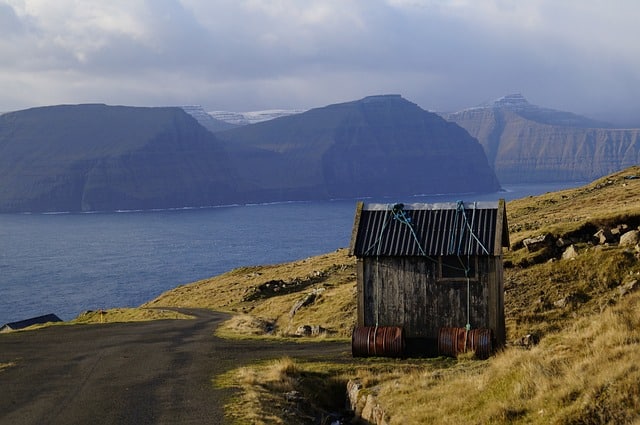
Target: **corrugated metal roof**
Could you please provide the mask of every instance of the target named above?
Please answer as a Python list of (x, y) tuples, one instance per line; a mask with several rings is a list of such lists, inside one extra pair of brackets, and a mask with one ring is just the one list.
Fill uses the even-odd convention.
[[(360, 204), (352, 237), (351, 252), (358, 257), (375, 256), (404, 256), (477, 255), (481, 256), (492, 255), (496, 252), (496, 240), (503, 246), (506, 239), (501, 235), (506, 226), (506, 217), (501, 217), (501, 224), (497, 222), (499, 214), (505, 215), (499, 209), (499, 205), (505, 205), (503, 203), (495, 202), (420, 204)], [(500, 233), (496, 239), (496, 231)]]

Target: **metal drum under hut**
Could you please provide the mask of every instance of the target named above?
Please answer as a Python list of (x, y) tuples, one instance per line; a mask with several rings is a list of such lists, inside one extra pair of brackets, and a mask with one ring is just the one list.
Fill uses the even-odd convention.
[(465, 353), (470, 351), (475, 352), (476, 358), (485, 359), (489, 357), (493, 350), (493, 345), (492, 341), (493, 337), (491, 329), (475, 329), (467, 330), (466, 328), (450, 327), (444, 327), (439, 329), (438, 342), (438, 351), (440, 355), (456, 357), (460, 354)]
[(398, 358), (403, 356), (405, 348), (404, 330), (400, 327), (390, 326), (366, 326), (364, 327), (355, 327), (352, 334), (352, 355), (355, 357), (368, 357), (372, 356), (389, 357), (394, 357)]

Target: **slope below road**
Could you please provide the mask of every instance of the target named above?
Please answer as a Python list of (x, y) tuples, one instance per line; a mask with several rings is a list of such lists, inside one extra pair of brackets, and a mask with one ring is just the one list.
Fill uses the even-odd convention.
[(149, 424), (153, 423), (176, 424), (224, 423), (224, 404), (232, 394), (229, 389), (216, 389), (211, 381), (215, 376), (255, 360), (283, 357), (341, 357), (350, 354), (346, 343), (324, 343), (304, 344), (225, 340), (213, 336), (214, 330), (228, 315), (207, 310), (189, 309), (180, 311), (196, 316), (194, 320), (164, 320), (147, 322), (73, 326), (54, 326), (30, 332), (18, 332), (0, 335), (0, 364), (14, 363), (0, 372), (0, 386), (4, 389), (0, 398), (0, 424), (83, 424), (88, 423)]

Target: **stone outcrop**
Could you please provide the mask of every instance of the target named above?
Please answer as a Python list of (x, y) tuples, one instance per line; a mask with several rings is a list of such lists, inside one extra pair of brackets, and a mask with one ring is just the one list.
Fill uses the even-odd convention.
[(566, 235), (556, 236), (546, 233), (524, 239), (514, 244), (511, 249), (523, 249), (536, 254), (532, 262), (538, 263), (550, 260), (569, 260), (577, 258), (582, 250), (589, 247), (620, 246), (628, 250), (632, 248), (640, 259), (640, 229), (634, 227), (640, 219), (640, 217), (628, 217), (634, 224), (633, 226), (628, 223), (620, 223), (615, 225), (603, 226), (593, 233), (588, 231), (593, 225), (587, 225), (583, 231), (578, 230)]
[(291, 319), (301, 308), (306, 307), (314, 303), (319, 296), (326, 290), (323, 286), (319, 288), (315, 288), (310, 292), (306, 294), (303, 298), (299, 300), (295, 303), (290, 311), (289, 316)]
[(361, 384), (353, 380), (349, 380), (347, 384), (347, 395), (350, 408), (354, 413), (355, 417), (365, 421), (369, 424), (376, 425), (389, 425), (389, 418), (384, 409), (379, 403), (375, 395), (371, 391), (371, 389), (367, 389), (367, 391), (363, 391)]
[(639, 244), (640, 242), (640, 231), (638, 230), (632, 230), (630, 231), (625, 233), (620, 236), (619, 241), (620, 246), (635, 246)]
[(579, 254), (577, 250), (573, 244), (568, 246), (562, 254), (562, 259), (564, 260), (577, 258)]
[(319, 325), (300, 325), (296, 330), (294, 334), (297, 336), (319, 336), (324, 335), (328, 333), (327, 329), (326, 329)]
[(548, 234), (544, 234), (525, 239), (522, 242), (524, 246), (528, 251), (533, 252), (537, 251), (543, 247), (552, 246), (554, 243), (552, 236)]
[(618, 287), (618, 292), (620, 296), (624, 296), (628, 294), (637, 290), (640, 286), (637, 279), (634, 279)]

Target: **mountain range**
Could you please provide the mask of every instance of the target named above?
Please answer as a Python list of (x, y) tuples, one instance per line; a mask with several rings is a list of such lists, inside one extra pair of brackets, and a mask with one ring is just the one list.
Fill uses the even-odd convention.
[(225, 144), (251, 198), (262, 201), (273, 200), (305, 199), (312, 193), (315, 199), (348, 198), (363, 196), (403, 196), (419, 194), (496, 191), (500, 185), (488, 164), (481, 146), (463, 129), (433, 113), (428, 112), (398, 95), (381, 95), (310, 110), (305, 112), (238, 128), (216, 134)]
[(463, 127), (480, 142), (501, 183), (518, 183), (576, 181), (588, 181), (640, 163), (640, 129), (618, 129), (605, 122), (594, 120), (571, 113), (532, 105), (521, 94), (513, 94), (484, 105), (449, 114), (442, 114), (445, 118)]
[(213, 132), (201, 125), (202, 120), (216, 126), (221, 125), (201, 115), (199, 121), (180, 107), (145, 108), (96, 104), (40, 107), (0, 115), (0, 212), (91, 211), (194, 207), (241, 203), (405, 195), (451, 192), (490, 192), (499, 189), (499, 183), (479, 143), (460, 127), (396, 95), (368, 97), (357, 101), (328, 106), (255, 124)]
[[(499, 98), (493, 101), (452, 113), (440, 113), (444, 118), (461, 126), (480, 142), (490, 163), (501, 183), (524, 183), (574, 181), (589, 181), (640, 162), (638, 138), (639, 130), (635, 128), (617, 128), (611, 123), (589, 118), (573, 113), (531, 104), (521, 94), (517, 93)], [(229, 125), (240, 126), (302, 111), (275, 110), (272, 115), (267, 111), (239, 113), (217, 111), (209, 114)], [(260, 117), (251, 122), (250, 116)]]
[(271, 110), (238, 116), (218, 114), (219, 119), (197, 106), (145, 108), (91, 104), (42, 107), (0, 114), (0, 212), (47, 211), (87, 211), (195, 207), (227, 204), (366, 197), (403, 197), (422, 194), (496, 191), (501, 184), (591, 180), (640, 163), (640, 129), (618, 129), (610, 124), (570, 113), (533, 105), (518, 93), (451, 114), (432, 114), (398, 95), (380, 95), (303, 111)]

